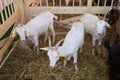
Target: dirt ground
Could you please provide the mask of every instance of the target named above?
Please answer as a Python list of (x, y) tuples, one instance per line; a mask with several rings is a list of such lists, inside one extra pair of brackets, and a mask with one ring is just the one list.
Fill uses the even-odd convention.
[[(85, 34), (85, 41), (83, 47), (83, 52), (81, 53), (78, 52), (78, 64), (79, 70), (78, 74), (76, 74), (74, 73), (74, 69), (73, 58), (69, 61), (68, 62), (66, 67), (64, 69), (63, 64), (64, 58), (60, 58), (60, 59), (57, 63), (55, 68), (54, 69), (50, 69), (49, 66), (49, 59), (46, 53), (48, 53), (45, 51), (40, 51), (39, 55), (35, 52), (34, 51), (30, 53), (30, 52), (25, 50), (18, 47), (16, 47), (0, 71), (0, 80), (109, 80), (108, 75), (108, 66), (106, 65), (107, 55), (106, 49), (102, 46), (101, 47), (101, 53), (96, 52), (97, 55), (95, 56), (92, 55), (92, 39), (90, 35), (89, 34)], [(55, 43), (61, 39), (65, 37), (65, 36), (69, 30), (70, 29), (65, 29), (61, 27), (57, 27), (56, 25), (55, 30), (55, 31), (61, 33), (56, 35), (56, 39)], [(106, 36), (111, 39), (111, 41), (112, 43), (115, 37), (114, 30), (112, 29), (107, 29), (107, 34)], [(48, 40), (45, 44), (43, 41), (44, 41), (44, 35), (41, 35), (39, 39), (39, 46), (42, 47), (47, 47), (48, 45)], [(32, 44), (28, 44), (28, 47), (29, 45), (31, 49), (33, 49), (33, 45)]]

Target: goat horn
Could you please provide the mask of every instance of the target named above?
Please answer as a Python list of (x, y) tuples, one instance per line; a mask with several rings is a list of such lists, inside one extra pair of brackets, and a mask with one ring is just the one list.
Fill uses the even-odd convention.
[(48, 37), (49, 41), (49, 47), (52, 47), (51, 43), (51, 39), (49, 35)]
[(55, 46), (57, 49), (58, 47), (63, 40), (64, 42), (64, 39), (60, 39), (62, 40), (59, 40), (57, 44)]
[(104, 15), (103, 20), (105, 20), (106, 16), (108, 12)]

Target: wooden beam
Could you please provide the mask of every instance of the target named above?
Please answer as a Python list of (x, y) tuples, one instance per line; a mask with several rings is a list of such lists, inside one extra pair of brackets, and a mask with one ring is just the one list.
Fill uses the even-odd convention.
[(10, 36), (6, 43), (2, 48), (1, 50), (0, 48), (0, 61), (2, 59), (3, 55), (10, 45), (13, 40), (13, 38), (10, 38)]
[[(27, 1), (28, 0), (14, 0), (15, 9), (18, 9), (19, 11), (19, 15), (20, 13), (19, 17), (20, 15), (19, 20), (19, 21), (21, 24), (25, 24), (26, 23), (25, 9), (26, 9), (25, 5), (28, 6)], [(29, 12), (26, 13), (27, 14), (29, 14)], [(22, 7), (21, 8), (21, 6), (22, 6)], [(16, 12), (17, 12), (17, 11), (16, 10)]]
[(82, 14), (87, 13), (100, 14), (104, 14), (109, 11), (111, 7), (107, 7), (101, 6), (103, 7), (95, 6), (90, 8), (83, 6), (75, 7), (77, 6), (71, 7), (72, 6), (65, 7), (61, 6), (61, 7), (56, 6), (54, 7), (48, 6), (50, 7), (28, 7), (31, 14), (38, 13), (45, 11), (46, 11), (46, 10), (51, 12), (55, 14)]
[(0, 39), (8, 30), (16, 21), (17, 19), (18, 21), (19, 15), (20, 15), (18, 10), (14, 13), (12, 14), (14, 15), (12, 15), (1, 25), (0, 30)]
[(9, 38), (6, 38), (0, 41), (0, 48), (5, 44), (8, 39)]

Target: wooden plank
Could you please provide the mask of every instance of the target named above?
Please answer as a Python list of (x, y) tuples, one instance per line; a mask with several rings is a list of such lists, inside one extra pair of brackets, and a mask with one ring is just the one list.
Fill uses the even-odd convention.
[(3, 12), (4, 11), (0, 10), (1, 15), (3, 23), (5, 20), (3, 14)]
[(98, 0), (98, 5), (97, 6), (101, 5), (100, 4), (100, 0)]
[(105, 8), (106, 6), (107, 0), (105, 0), (104, 5)]
[(112, 7), (113, 3), (114, 0), (111, 1), (111, 5)]
[[(12, 13), (14, 12), (14, 8), (11, 3), (10, 7), (11, 5), (11, 9)], [(13, 3), (13, 5), (14, 5), (14, 4)]]
[(48, 0), (46, 0), (46, 6), (48, 6)]
[(88, 0), (87, 3), (87, 10), (90, 14), (91, 12), (92, 4), (92, 0)]
[(8, 39), (9, 38), (6, 38), (0, 41), (0, 48), (5, 44)]
[(12, 14), (1, 26), (0, 29), (0, 38), (5, 34), (8, 29), (12, 26), (15, 21), (16, 23), (16, 20), (18, 20), (20, 14), (18, 10), (14, 13), (13, 12), (13, 16)]
[(3, 23), (5, 20), (3, 14), (3, 8), (2, 1), (0, 1), (1, 3), (0, 2), (1, 7), (0, 5), (0, 11)]
[(40, 4), (41, 7), (42, 5), (42, 4), (41, 0), (39, 0)]
[(95, 7), (95, 6), (90, 8), (84, 7), (86, 6), (80, 7), (82, 6), (76, 7), (69, 7), (71, 6), (67, 7), (60, 7), (54, 6), (56, 7), (28, 7), (30, 11), (30, 13), (34, 14), (35, 13), (39, 13), (47, 10), (48, 11), (49, 11), (55, 14), (82, 14), (87, 13), (100, 14), (104, 14), (109, 10), (110, 10), (111, 7), (103, 7), (105, 6), (99, 7)]
[[(8, 13), (10, 17), (10, 6), (8, 6)], [(9, 0), (7, 0), (7, 4), (10, 5), (8, 1)]]
[(55, 0), (53, 0), (53, 6), (55, 6)]
[[(74, 8), (75, 4), (75, 0), (72, 0), (72, 5)], [(68, 3), (68, 5), (69, 5), (69, 4)]]
[(61, 6), (61, 0), (59, 0), (59, 6)]
[(90, 7), (92, 7), (92, 0), (88, 0), (87, 2), (87, 6)]
[(1, 2), (3, 3), (3, 8), (5, 13), (6, 19), (8, 18), (7, 14), (6, 5), (5, 1)]
[(1, 50), (0, 48), (0, 59), (2, 59), (3, 55), (10, 45), (13, 40), (13, 38), (10, 38), (10, 36), (6, 43), (2, 48)]
[[(26, 0), (20, 0), (16, 2), (17, 6), (20, 11), (20, 22), (21, 22), (21, 24), (25, 24), (26, 23), (26, 16), (29, 16), (30, 13), (29, 13), (29, 10), (27, 9), (27, 4), (25, 4), (27, 1)], [(23, 6), (23, 7), (20, 7)], [(38, 2), (39, 3), (39, 1)], [(18, 3), (19, 2), (19, 3)], [(25, 2), (25, 3), (24, 3)], [(26, 11), (26, 12), (25, 11)]]
[(83, 1), (79, 0), (79, 6), (82, 6), (82, 2)]

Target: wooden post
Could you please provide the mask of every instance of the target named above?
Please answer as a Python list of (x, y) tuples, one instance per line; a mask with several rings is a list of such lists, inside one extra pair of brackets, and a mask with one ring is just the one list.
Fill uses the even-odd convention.
[(61, 0), (59, 0), (59, 6), (61, 6)]
[(5, 1), (2, 0), (3, 6), (3, 7), (5, 14), (6, 20), (8, 17), (8, 15), (6, 14), (8, 14), (6, 9), (6, 5)]
[(25, 12), (24, 0), (14, 0), (15, 2), (15, 8), (19, 8), (18, 9), (20, 12), (20, 23), (25, 24), (26, 23), (26, 19)]
[(92, 1), (93, 0), (88, 0), (87, 3), (88, 1), (87, 6), (88, 12), (91, 13)]
[(39, 3), (40, 1), (40, 6), (42, 6), (42, 1), (40, 0)]
[(55, 0), (53, 0), (53, 6), (55, 6)]
[[(30, 19), (32, 14), (29, 9), (29, 5), (27, 4), (27, 0), (24, 0), (24, 11), (25, 15), (24, 13), (26, 24)], [(40, 4), (42, 7), (42, 0), (39, 2), (41, 2)]]
[[(10, 17), (10, 6), (8, 6), (8, 13)], [(7, 4), (9, 5), (9, 4), (8, 0), (6, 0)]]
[(2, 20), (3, 23), (5, 21), (2, 10), (4, 8), (0, 7), (0, 11)]

